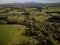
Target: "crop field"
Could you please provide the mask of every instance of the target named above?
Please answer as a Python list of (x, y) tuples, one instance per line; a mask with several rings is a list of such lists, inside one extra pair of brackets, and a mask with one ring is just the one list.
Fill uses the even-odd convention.
[(4, 7), (0, 7), (0, 45), (60, 45), (60, 7), (58, 6), (56, 7), (41, 7), (43, 8), (35, 7), (30, 8), (32, 7), (27, 8), (29, 7), (22, 8), (14, 7), (6, 7), (8, 8)]

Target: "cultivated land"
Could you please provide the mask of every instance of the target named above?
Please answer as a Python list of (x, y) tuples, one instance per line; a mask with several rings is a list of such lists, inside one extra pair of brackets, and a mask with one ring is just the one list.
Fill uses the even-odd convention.
[(60, 7), (58, 6), (56, 7), (42, 7), (42, 9), (38, 7), (36, 9), (35, 7), (33, 8), (29, 7), (31, 8), (24, 7), (26, 8), (11, 7), (6, 8), (4, 7), (0, 7), (0, 45), (25, 45), (23, 44), (28, 45), (60, 45)]

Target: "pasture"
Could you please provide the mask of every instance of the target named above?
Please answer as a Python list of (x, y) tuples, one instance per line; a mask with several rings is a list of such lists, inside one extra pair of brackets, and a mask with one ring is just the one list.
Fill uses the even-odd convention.
[[(10, 6), (10, 8), (6, 8), (4, 7), (0, 8), (0, 45), (22, 45), (26, 42), (23, 42), (27, 40), (31, 42), (26, 44), (30, 45), (34, 45), (34, 43), (37, 43), (38, 41), (38, 45), (40, 45), (40, 41), (41, 43), (41, 45), (47, 45), (51, 43), (51, 45), (60, 45), (59, 41), (60, 43), (60, 34), (59, 36), (60, 32), (60, 7), (59, 6), (57, 7), (48, 7), (48, 9), (45, 8), (47, 7), (41, 7), (44, 9), (34, 8), (22, 8), (20, 9), (16, 7), (11, 8)], [(26, 32), (27, 35), (25, 35)], [(45, 44), (42, 43), (43, 41), (44, 43)], [(56, 17), (56, 21), (55, 19)], [(41, 39), (42, 37), (42, 41)], [(48, 36), (49, 35), (51, 36)], [(32, 43), (33, 41), (33, 44)]]
[(0, 25), (0, 45), (9, 45), (18, 44), (22, 44), (23, 40), (27, 39), (28, 37), (21, 34), (24, 34), (26, 27), (22, 25), (8, 25), (4, 24), (6, 25)]

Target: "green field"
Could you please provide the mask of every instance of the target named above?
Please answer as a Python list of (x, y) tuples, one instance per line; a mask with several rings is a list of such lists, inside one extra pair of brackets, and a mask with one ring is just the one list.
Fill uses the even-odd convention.
[(22, 44), (23, 40), (27, 39), (29, 37), (27, 37), (21, 34), (24, 34), (26, 27), (22, 25), (0, 25), (0, 45), (7, 45), (18, 44)]
[[(60, 45), (60, 39), (59, 41), (60, 37), (60, 34), (59, 36), (60, 32), (60, 7), (48, 7), (48, 9), (45, 8), (40, 11), (36, 9), (38, 8), (26, 8), (22, 9), (24, 8), (20, 9), (16, 8), (18, 9), (14, 9), (14, 7), (12, 8), (6, 8), (2, 7), (1, 9), (0, 7), (0, 45), (23, 45), (23, 42), (26, 40), (30, 40), (30, 42), (36, 41), (37, 43), (37, 39), (39, 42), (43, 42), (45, 43), (43, 44), (38, 43), (40, 44), (38, 45), (42, 45), (46, 44), (44, 45), (48, 45), (48, 43), (46, 42), (50, 41), (49, 44), (51, 43), (53, 43), (50, 45)], [(32, 32), (33, 33), (30, 35), (28, 36), (25, 35), (26, 31), (28, 32), (27, 35)], [(42, 39), (43, 40), (38, 40), (40, 39), (41, 39), (40, 36), (43, 36)], [(58, 37), (57, 38), (56, 40), (54, 36)], [(45, 36), (49, 34), (51, 36)], [(34, 35), (32, 34), (36, 34), (35, 33), (38, 35)], [(52, 19), (52, 21), (49, 20)], [(28, 26), (29, 27), (26, 26), (27, 24)], [(29, 29), (31, 30), (26, 30)], [(44, 34), (47, 33), (46, 35)], [(30, 36), (32, 35), (33, 35), (33, 36)], [(12, 9), (14, 10), (11, 10)], [(47, 12), (49, 13), (46, 13)], [(37, 27), (34, 27), (35, 26)], [(46, 28), (48, 29), (45, 29)]]

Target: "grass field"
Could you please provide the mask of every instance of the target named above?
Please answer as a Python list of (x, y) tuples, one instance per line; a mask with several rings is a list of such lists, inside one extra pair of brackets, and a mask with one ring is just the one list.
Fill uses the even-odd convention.
[(21, 25), (0, 25), (0, 45), (7, 45), (18, 44), (22, 44), (23, 40), (27, 39), (29, 37), (27, 37), (23, 35), (22, 35), (25, 31), (26, 27)]
[[(0, 24), (0, 45), (14, 45), (15, 44), (16, 45), (17, 44), (17, 45), (20, 44), (20, 45), (23, 45), (23, 42), (24, 40), (29, 40), (30, 38), (29, 36), (26, 36), (26, 35), (22, 35), (25, 34), (26, 29), (28, 29), (28, 27), (27, 28), (25, 24), (22, 25), (22, 23), (26, 23), (26, 24), (29, 24), (27, 23), (28, 22), (31, 21), (31, 24), (35, 23), (35, 24), (38, 24), (38, 28), (41, 28), (41, 27), (39, 27), (39, 25), (42, 26), (40, 25), (40, 22), (41, 22), (43, 23), (46, 22), (46, 20), (48, 20), (50, 18), (54, 16), (58, 16), (59, 17), (60, 16), (60, 13), (52, 13), (51, 14), (49, 13), (48, 15), (46, 12), (60, 12), (59, 10), (60, 10), (60, 7), (57, 7), (55, 8), (55, 7), (49, 7), (48, 9), (45, 8), (45, 9), (42, 9), (42, 11), (37, 10), (37, 8), (24, 8), (24, 10), (22, 11), (22, 9), (20, 10), (19, 9), (18, 10), (13, 8), (13, 10), (10, 10), (11, 8), (10, 8), (9, 9), (7, 8), (7, 9), (2, 9), (2, 10), (0, 10), (1, 13), (0, 13), (0, 18), (2, 17), (2, 20), (0, 19), (1, 22), (2, 22), (2, 24)], [(7, 23), (7, 24), (3, 24), (4, 23), (4, 21), (7, 21), (7, 22), (9, 21), (14, 23), (14, 21), (17, 22), (18, 20), (19, 24), (9, 24)], [(31, 18), (33, 18), (33, 19), (29, 19), (28, 17), (30, 16)], [(5, 12), (6, 10), (8, 10), (8, 13)], [(35, 22), (31, 20), (33, 20), (35, 19)], [(48, 24), (53, 22), (48, 22)], [(52, 30), (53, 34), (55, 33)], [(27, 18), (27, 22), (23, 22), (26, 21)], [(57, 23), (59, 25), (60, 23)], [(59, 30), (60, 30), (60, 27), (59, 27)], [(34, 40), (31, 38), (31, 40)], [(39, 23), (37, 23), (38, 21)], [(26, 11), (26, 12), (23, 11)], [(21, 11), (19, 12), (19, 11)], [(30, 13), (28, 14), (28, 13)], [(27, 16), (27, 15), (29, 15)], [(7, 16), (5, 17), (5, 16)], [(5, 20), (5, 19), (7, 19)], [(32, 27), (34, 27), (32, 26)], [(54, 27), (53, 28), (54, 29)], [(39, 31), (40, 32), (40, 30)], [(35, 32), (33, 31), (33, 32)], [(33, 42), (31, 41), (31, 42)], [(27, 13), (26, 13), (27, 12)], [(4, 20), (3, 19), (4, 19)], [(39, 21), (40, 21), (40, 22)], [(42, 24), (43, 25), (43, 24)], [(37, 31), (38, 32), (38, 31)], [(60, 34), (60, 33), (59, 34)], [(38, 34), (39, 35), (39, 34)], [(38, 38), (37, 38), (38, 39)], [(60, 45), (60, 44), (59, 45)]]

